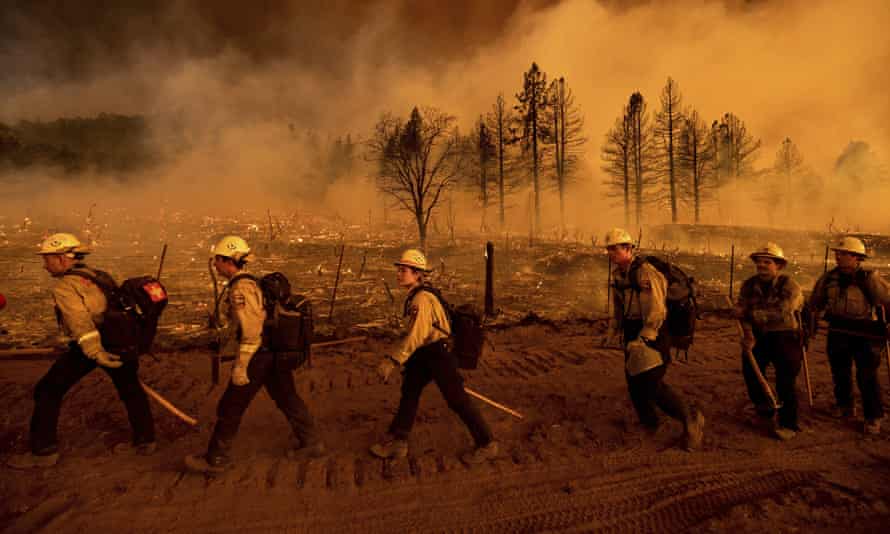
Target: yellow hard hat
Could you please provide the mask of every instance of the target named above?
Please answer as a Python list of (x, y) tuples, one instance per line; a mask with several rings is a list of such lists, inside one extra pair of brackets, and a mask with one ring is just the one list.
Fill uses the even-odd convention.
[(414, 249), (409, 249), (404, 251), (399, 261), (395, 262), (394, 265), (410, 267), (416, 269), (426, 272), (430, 272), (433, 270), (428, 267), (428, 263), (426, 257), (420, 250)]
[(768, 242), (766, 245), (756, 250), (748, 256), (753, 260), (756, 260), (756, 258), (761, 257), (769, 258), (779, 263), (786, 264), (787, 260), (781, 247), (772, 242)]
[(229, 235), (219, 240), (215, 246), (211, 250), (212, 256), (221, 256), (230, 258), (236, 261), (250, 261), (251, 257), (251, 250), (246, 241), (239, 236)]
[(839, 241), (835, 246), (831, 247), (831, 250), (836, 251), (842, 251), (858, 255), (863, 258), (867, 257), (865, 244), (860, 239), (850, 236), (846, 236), (839, 240)]
[(633, 245), (634, 243), (632, 238), (628, 232), (621, 228), (613, 228), (606, 233), (605, 240), (605, 246), (608, 247), (613, 245), (626, 244)]
[(84, 255), (89, 253), (89, 249), (81, 243), (77, 237), (69, 233), (57, 233), (49, 236), (40, 244), (40, 250), (36, 253), (39, 255), (62, 254), (70, 258), (75, 258), (76, 254)]

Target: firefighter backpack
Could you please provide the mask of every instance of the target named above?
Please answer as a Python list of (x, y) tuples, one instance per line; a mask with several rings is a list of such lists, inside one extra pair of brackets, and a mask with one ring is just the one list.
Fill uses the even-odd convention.
[(102, 322), (98, 327), (103, 346), (106, 350), (121, 357), (125, 361), (137, 359), (139, 355), (150, 352), (157, 328), (159, 318), (168, 303), (168, 297), (165, 287), (155, 277), (147, 276), (130, 278), (118, 285), (110, 274), (95, 269), (95, 275), (85, 270), (72, 270), (67, 273), (88, 279), (103, 291), (107, 301), (107, 306)]
[(311, 346), (314, 334), (314, 326), (311, 301), (306, 297), (291, 292), (291, 286), (285, 275), (279, 272), (272, 272), (258, 279), (248, 274), (237, 275), (229, 283), (230, 287), (239, 278), (250, 278), (257, 283), (263, 295), (263, 303), (266, 313), (266, 319), (263, 329), (263, 342), (277, 357), (279, 364), (286, 368), (295, 369), (307, 362), (311, 356)]
[(643, 262), (649, 263), (665, 277), (667, 283), (666, 300), (667, 315), (665, 322), (670, 341), (670, 346), (679, 350), (687, 351), (693, 343), (698, 311), (697, 306), (695, 280), (689, 276), (675, 264), (655, 256), (642, 256), (635, 259), (631, 267), (629, 277), (632, 285), (636, 291), (640, 291), (638, 275), (638, 270)]
[[(449, 351), (456, 356), (459, 369), (476, 370), (482, 354), (485, 338), (485, 334), (482, 315), (477, 306), (468, 303), (455, 306), (448, 303), (441, 294), (439, 290), (431, 286), (424, 285), (414, 291), (427, 291), (433, 294), (439, 301), (445, 311), (450, 323), (451, 331), (449, 343)], [(412, 298), (407, 298), (405, 312)]]

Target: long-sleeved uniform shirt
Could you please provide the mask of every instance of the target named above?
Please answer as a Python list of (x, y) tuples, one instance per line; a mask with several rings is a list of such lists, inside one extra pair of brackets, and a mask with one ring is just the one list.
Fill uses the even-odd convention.
[(449, 337), (451, 330), (447, 315), (437, 297), (427, 290), (417, 290), (406, 304), (404, 335), (392, 357), (403, 365), (417, 349)]
[[(645, 339), (655, 340), (667, 313), (666, 304), (667, 282), (664, 276), (657, 269), (647, 262), (634, 259), (639, 264), (638, 268), (625, 270), (619, 265), (613, 266), (612, 277), (614, 289), (613, 296), (613, 327), (620, 329), (625, 320), (642, 321), (643, 327), (639, 335)], [(636, 281), (630, 279), (635, 271)], [(626, 338), (625, 342), (633, 341)]]
[[(816, 311), (825, 311), (826, 319), (859, 320), (870, 321), (876, 319), (874, 306), (890, 306), (890, 289), (886, 280), (875, 270), (857, 269), (854, 273), (846, 274), (836, 268), (824, 274), (817, 280), (810, 298), (810, 305)], [(859, 282), (863, 285), (871, 298), (871, 302), (860, 287)]]
[[(226, 328), (224, 352), (231, 353), (235, 352), (238, 358), (238, 363), (246, 366), (253, 355), (261, 347), (263, 326), (266, 316), (262, 293), (256, 281), (250, 277), (240, 277), (226, 288), (226, 294), (220, 305), (220, 315)], [(238, 276), (239, 272), (232, 279)]]
[(786, 275), (780, 274), (771, 280), (765, 281), (756, 275), (746, 280), (741, 286), (735, 308), (736, 316), (742, 320), (743, 328), (746, 332), (750, 329), (753, 334), (758, 334), (776, 331), (797, 330), (800, 326), (797, 314), (801, 309), (803, 304), (803, 298), (801, 288), (796, 282)]
[[(107, 307), (107, 302), (104, 292), (91, 280), (74, 274), (64, 273), (55, 277), (55, 282), (51, 291), (60, 325), (64, 333), (72, 339), (79, 343), (86, 338), (99, 338), (99, 333), (97, 329), (102, 322), (104, 313)], [(73, 268), (95, 275), (95, 272), (83, 264), (76, 264)], [(95, 341), (89, 345), (103, 351), (101, 344), (96, 344)]]

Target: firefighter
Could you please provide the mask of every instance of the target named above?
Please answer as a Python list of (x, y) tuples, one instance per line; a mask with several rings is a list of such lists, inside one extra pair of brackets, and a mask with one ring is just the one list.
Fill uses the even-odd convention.
[(632, 237), (623, 229), (615, 228), (606, 233), (605, 244), (613, 266), (613, 314), (606, 339), (613, 340), (622, 332), (625, 355), (625, 375), (630, 397), (641, 423), (652, 432), (658, 427), (659, 419), (655, 407), (684, 424), (684, 448), (689, 451), (700, 449), (703, 438), (704, 416), (700, 411), (689, 409), (684, 401), (663, 381), (670, 359), (670, 342), (665, 322), (667, 313), (666, 300), (667, 282), (665, 277), (651, 264), (636, 256)]
[[(791, 439), (801, 430), (798, 424), (798, 400), (796, 388), (796, 380), (803, 363), (803, 340), (801, 336), (800, 311), (803, 304), (803, 298), (800, 286), (786, 274), (780, 274), (787, 264), (782, 248), (773, 243), (768, 243), (748, 256), (756, 265), (757, 274), (749, 278), (742, 284), (734, 311), (737, 318), (741, 321), (743, 334), (741, 344), (743, 351), (751, 351), (762, 374), (771, 362), (775, 370), (777, 396), (781, 406), (778, 411), (778, 420), (771, 429), (775, 437), (783, 441)], [(756, 409), (755, 425), (773, 420), (774, 411), (748, 359), (743, 357), (742, 369), (749, 396)]]
[(879, 434), (884, 413), (878, 378), (878, 370), (886, 343), (885, 318), (877, 315), (890, 304), (890, 286), (877, 270), (863, 268), (862, 263), (867, 257), (865, 245), (856, 237), (848, 236), (843, 238), (831, 248), (835, 253), (836, 267), (819, 278), (810, 297), (809, 306), (816, 316), (822, 310), (828, 323), (827, 352), (834, 384), (835, 405), (831, 413), (838, 418), (849, 418), (855, 415), (852, 381), (852, 366), (855, 361), (856, 379), (861, 397), (864, 415), (863, 431), (867, 434)]
[(238, 236), (224, 236), (211, 250), (216, 271), (229, 282), (221, 298), (220, 318), (214, 318), (225, 326), (227, 335), (222, 350), (232, 349), (236, 354), (231, 379), (217, 406), (217, 420), (205, 454), (186, 456), (185, 463), (189, 470), (211, 474), (223, 472), (231, 463), (230, 452), (244, 413), (260, 389), (264, 387), (292, 428), (298, 443), (294, 450), (289, 452), (290, 457), (295, 454), (316, 457), (324, 455), (325, 447), (320, 439), (315, 422), (306, 405), (296, 392), (292, 368), (283, 362), (263, 344), (263, 328), (266, 317), (262, 293), (255, 279), (244, 275), (246, 264), (254, 258), (247, 242)]
[(20, 469), (54, 466), (59, 458), (57, 425), (63, 397), (69, 389), (98, 366), (108, 374), (126, 408), (133, 433), (133, 444), (121, 443), (114, 447), (115, 452), (134, 452), (141, 455), (150, 455), (156, 451), (154, 424), (146, 394), (139, 382), (137, 359), (122, 361), (119, 355), (108, 352), (103, 346), (99, 329), (107, 304), (105, 294), (94, 282), (72, 272), (76, 270), (95, 276), (96, 272), (83, 263), (88, 250), (73, 234), (57, 233), (48, 237), (41, 243), (38, 255), (42, 256), (45, 268), (55, 280), (51, 291), (60, 327), (71, 340), (68, 351), (59, 357), (46, 374), (36, 385), (34, 394), (35, 404), (30, 424), (30, 453), (13, 456), (7, 464), (11, 467)]
[(475, 443), (476, 448), (461, 455), (461, 460), (467, 464), (479, 464), (498, 455), (498, 443), (493, 439), (491, 430), (474, 403), (464, 389), (456, 358), (448, 349), (446, 343), (451, 332), (449, 321), (441, 302), (432, 292), (423, 290), (426, 275), (431, 272), (424, 254), (419, 250), (407, 249), (396, 263), (398, 285), (408, 291), (404, 311), (406, 333), (393, 354), (384, 357), (377, 368), (378, 373), (385, 383), (395, 370), (400, 369), (403, 374), (399, 407), (389, 429), (386, 439), (370, 448), (371, 453), (380, 458), (405, 458), (408, 452), (408, 438), (414, 423), (422, 391), (431, 381), (435, 382), (451, 410), (456, 413), (468, 429)]

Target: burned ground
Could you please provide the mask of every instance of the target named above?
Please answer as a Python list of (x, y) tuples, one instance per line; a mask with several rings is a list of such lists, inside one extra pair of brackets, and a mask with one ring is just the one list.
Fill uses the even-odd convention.
[[(317, 350), (311, 366), (296, 373), (297, 388), (319, 420), (329, 453), (322, 459), (289, 459), (285, 453), (291, 443), (285, 422), (264, 392), (250, 406), (234, 449), (235, 467), (215, 479), (183, 472), (182, 458), (205, 447), (222, 387), (211, 388), (205, 312), (211, 289), (205, 256), (213, 236), (242, 228), (194, 221), (167, 230), (169, 249), (162, 278), (171, 292), (171, 305), (164, 315), (155, 358), (142, 358), (143, 380), (201, 422), (194, 430), (153, 404), (161, 450), (149, 459), (114, 455), (111, 446), (130, 437), (125, 413), (104, 373), (92, 373), (67, 395), (60, 420), (62, 459), (56, 468), (33, 474), (2, 469), (0, 522), (8, 532), (72, 532), (87, 529), (146, 532), (243, 531), (353, 532), (466, 531), (651, 531), (656, 532), (874, 531), (890, 520), (890, 448), (885, 435), (865, 438), (854, 423), (830, 419), (831, 383), (821, 334), (809, 351), (815, 406), (807, 407), (803, 378), (799, 379), (805, 433), (783, 444), (748, 423), (753, 413), (742, 382), (735, 326), (724, 313), (728, 259), (720, 254), (674, 253), (704, 285), (703, 315), (692, 351), (673, 362), (666, 380), (707, 415), (704, 450), (690, 454), (679, 449), (680, 425), (668, 419), (653, 436), (638, 427), (625, 390), (621, 352), (600, 347), (605, 327), (605, 255), (583, 243), (538, 244), (530, 249), (523, 240), (497, 241), (496, 305), (502, 312), (492, 325), (487, 351), (479, 370), (465, 372), (468, 386), (526, 415), (521, 421), (492, 408), (482, 408), (503, 448), (500, 459), (468, 469), (457, 458), (470, 444), (469, 435), (432, 386), (424, 396), (407, 460), (383, 462), (368, 455), (367, 447), (383, 433), (398, 403), (398, 384), (380, 384), (373, 367), (390, 344), (387, 315), (395, 312), (402, 297), (393, 287), (396, 304), (392, 306), (381, 279), (393, 286), (391, 262), (403, 245), (399, 240), (348, 238), (333, 319), (327, 319), (341, 233), (316, 228), (296, 229), (260, 254), (257, 271), (281, 270), (313, 297), (322, 336), (331, 338), (363, 333), (371, 336), (367, 342)], [(9, 242), (0, 252), (3, 288), (11, 303), (0, 317), (3, 346), (24, 348), (58, 343), (48, 292), (49, 278), (31, 253), (40, 233), (5, 229)], [(5, 360), (0, 382), (0, 460), (25, 449), (33, 386), (51, 362)], [(484, 258), (481, 241), (432, 248), (438, 281), (456, 301), (481, 299)], [(91, 260), (121, 277), (156, 271), (160, 240), (133, 233), (104, 237)], [(822, 269), (820, 254), (813, 263), (793, 264), (804, 285)], [(736, 284), (751, 271), (740, 259)]]

